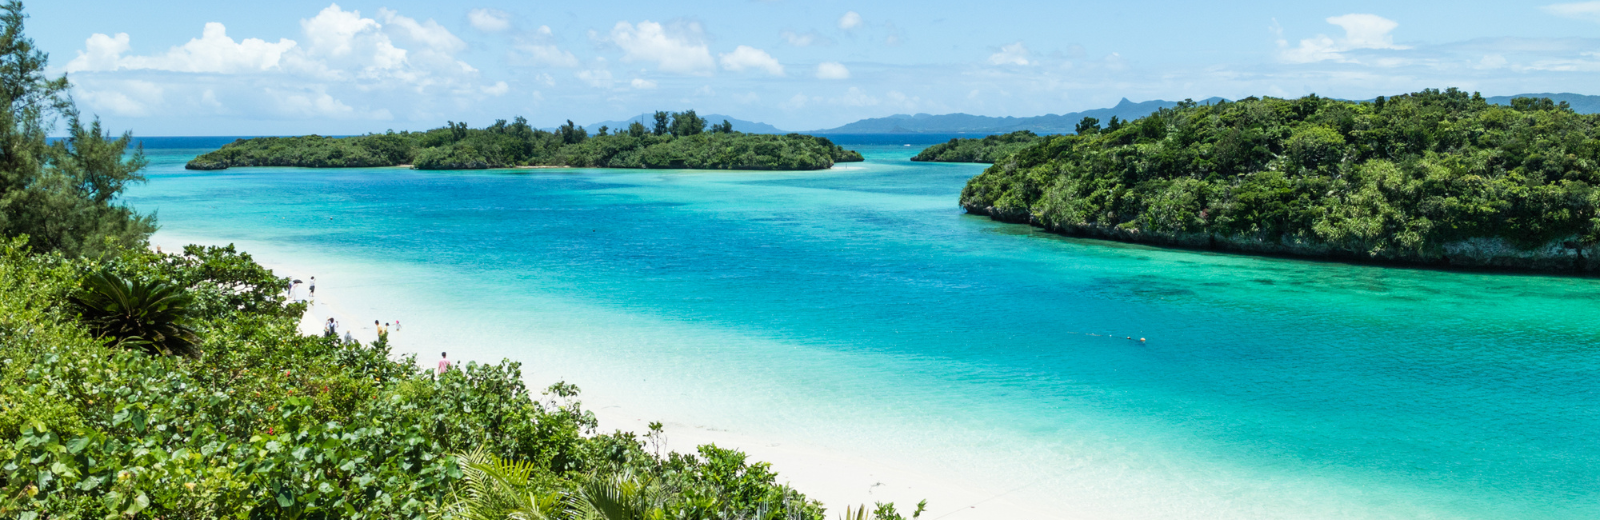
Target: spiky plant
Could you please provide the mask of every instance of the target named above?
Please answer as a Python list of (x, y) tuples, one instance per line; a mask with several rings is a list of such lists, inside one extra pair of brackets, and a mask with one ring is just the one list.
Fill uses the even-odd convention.
[(80, 291), (70, 298), (94, 335), (108, 341), (111, 346), (141, 350), (154, 354), (200, 357), (199, 341), (195, 331), (188, 326), (190, 309), (193, 299), (183, 288), (159, 282), (145, 282), (125, 279), (109, 271), (103, 270), (90, 274), (84, 279)]
[(661, 520), (665, 518), (666, 493), (654, 481), (640, 480), (629, 473), (608, 478), (592, 478), (579, 486), (569, 497), (570, 511), (573, 517), (588, 520)]
[(488, 520), (543, 520), (559, 516), (561, 505), (560, 495), (547, 487), (538, 485), (539, 467), (531, 462), (506, 460), (487, 453), (481, 447), (471, 453), (458, 455), (463, 480), (444, 505), (436, 508), (430, 516), (435, 519)]

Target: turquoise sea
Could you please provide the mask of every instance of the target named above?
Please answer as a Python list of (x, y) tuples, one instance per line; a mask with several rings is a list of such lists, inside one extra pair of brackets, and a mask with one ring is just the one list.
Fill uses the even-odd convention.
[(181, 164), (202, 150), (190, 141), (146, 141), (150, 183), (131, 188), (125, 201), (143, 211), (157, 211), (165, 236), (238, 243), (259, 256), (316, 266), (320, 293), (364, 292), (364, 305), (457, 349), (452, 358), (523, 361), (532, 381), (569, 380), (595, 400), (623, 399), (686, 421), (732, 421), (753, 434), (856, 447), (916, 461), (928, 470), (966, 476), (1020, 500), (1052, 504), (1065, 516), (1108, 518), (1387, 518), (1600, 519), (1600, 279), (1427, 270), (1206, 253), (1061, 237), (965, 214), (955, 203), (960, 189), (983, 165), (910, 163), (925, 142), (845, 137), (869, 161), (820, 172), (557, 170), (425, 172), (393, 168), (330, 170), (259, 168), (189, 173)]

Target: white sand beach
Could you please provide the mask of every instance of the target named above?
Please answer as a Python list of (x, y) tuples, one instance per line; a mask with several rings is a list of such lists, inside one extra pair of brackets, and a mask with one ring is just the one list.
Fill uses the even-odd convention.
[[(1013, 493), (1030, 486), (1004, 488), (961, 473), (938, 472), (930, 461), (898, 460), (846, 445), (829, 446), (758, 436), (737, 427), (738, 421), (698, 421), (662, 415), (624, 398), (605, 399), (580, 395), (583, 406), (597, 414), (601, 432), (620, 430), (644, 434), (653, 420), (663, 423), (662, 452), (694, 453), (696, 447), (709, 444), (741, 450), (753, 461), (769, 462), (782, 481), (827, 506), (830, 512), (842, 514), (844, 508), (893, 502), (907, 516), (921, 499), (929, 502), (923, 519), (969, 519), (1064, 518), (1077, 517), (1048, 503), (1028, 503), (1017, 499), (1036, 495)], [(322, 334), (327, 318), (335, 318), (341, 337), (347, 332), (363, 343), (376, 340), (377, 334), (373, 321), (394, 322), (396, 317), (414, 313), (418, 303), (386, 301), (371, 287), (345, 287), (342, 282), (317, 273), (315, 259), (296, 258), (292, 261), (250, 250), (257, 261), (281, 276), (307, 281), (318, 276), (314, 297), (305, 283), (295, 289), (295, 297), (311, 303), (301, 323), (302, 334)], [(420, 370), (435, 368), (440, 352), (448, 352), (455, 363), (479, 359), (472, 343), (431, 328), (427, 321), (401, 318), (402, 327), (389, 327), (390, 344), (397, 359), (414, 354)], [(152, 247), (160, 246), (165, 251), (181, 251), (185, 244), (210, 242), (160, 233), (151, 239)], [(534, 393), (554, 382), (523, 370), (527, 386)], [(584, 375), (567, 372), (565, 381), (583, 386)], [(513, 344), (517, 338), (496, 338)]]

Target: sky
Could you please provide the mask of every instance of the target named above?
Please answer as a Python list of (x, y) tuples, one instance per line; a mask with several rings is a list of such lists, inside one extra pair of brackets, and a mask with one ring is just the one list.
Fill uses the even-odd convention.
[(1459, 1), (1234, 2), (1003, 0), (962, 1), (756, 0), (715, 2), (611, 0), (607, 2), (355, 0), (277, 0), (270, 2), (32, 0), (26, 32), (50, 57), (50, 72), (69, 76), (79, 108), (138, 135), (336, 135), (435, 128), (454, 120), (480, 126), (521, 115), (539, 127), (622, 119), (648, 111), (697, 109), (799, 131), (830, 128), (864, 118), (923, 112), (1022, 117), (1108, 107), (1125, 98), (1135, 101), (1318, 95), (1357, 99), (1451, 86), (1492, 95), (1546, 92), (1600, 93), (1600, 0), (1574, 3)]

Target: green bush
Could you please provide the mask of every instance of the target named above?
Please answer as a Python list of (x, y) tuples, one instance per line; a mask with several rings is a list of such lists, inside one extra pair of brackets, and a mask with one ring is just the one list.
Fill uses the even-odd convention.
[[(632, 475), (653, 482), (664, 492), (659, 507), (679, 518), (822, 518), (822, 507), (778, 482), (767, 464), (749, 464), (742, 453), (708, 446), (698, 456), (650, 453), (642, 439), (630, 433), (597, 434), (595, 418), (575, 400), (576, 386), (556, 385), (542, 401), (525, 389), (517, 363), (474, 364), (437, 376), (417, 369), (413, 359), (393, 359), (385, 344), (360, 345), (295, 332), (302, 305), (286, 305), (281, 296), (283, 281), (231, 248), (187, 248), (182, 255), (134, 250), (104, 261), (69, 260), (57, 255), (28, 255), (20, 238), (0, 250), (0, 439), (0, 518), (46, 518), (129, 516), (204, 518), (421, 518), (440, 511), (464, 490), (461, 454), (474, 452), (524, 464), (538, 476), (529, 484), (548, 496), (572, 496), (587, 485)], [(93, 338), (68, 299), (84, 277), (105, 271), (138, 282), (183, 287), (194, 298), (193, 327), (203, 358), (190, 359), (112, 348)]]

